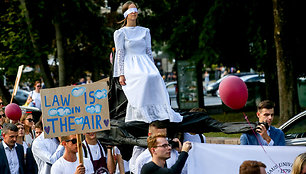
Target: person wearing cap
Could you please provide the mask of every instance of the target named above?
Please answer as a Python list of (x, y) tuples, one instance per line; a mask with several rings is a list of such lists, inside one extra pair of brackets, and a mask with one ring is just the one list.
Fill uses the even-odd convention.
[(122, 10), (125, 19), (121, 21), (123, 23), (122, 27), (114, 32), (114, 39), (116, 51), (115, 56), (113, 77), (119, 78), (119, 82), (128, 101), (126, 112), (125, 122), (136, 121), (140, 121), (148, 123), (158, 120), (168, 120), (171, 122), (181, 122), (183, 118), (180, 114), (175, 112), (171, 107), (168, 93), (166, 89), (165, 84), (156, 66), (155, 66), (151, 48), (151, 38), (150, 31), (148, 28), (137, 26), (138, 10), (135, 3), (130, 0), (123, 5)]

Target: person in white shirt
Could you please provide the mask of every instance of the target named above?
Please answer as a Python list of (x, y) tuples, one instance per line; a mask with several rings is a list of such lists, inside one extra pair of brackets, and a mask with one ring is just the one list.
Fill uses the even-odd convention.
[(77, 148), (77, 142), (76, 135), (72, 135), (68, 136), (65, 136), (61, 137), (61, 141), (63, 146), (65, 147), (65, 151), (63, 156), (61, 157), (52, 165), (51, 170), (51, 174), (66, 174), (70, 173), (79, 174), (93, 174), (94, 170), (92, 162), (87, 158), (83, 158), (83, 164), (79, 162), (79, 160), (77, 156), (78, 149)]
[(64, 148), (63, 146), (59, 144), (59, 140), (56, 138), (44, 138), (44, 131), (41, 135), (34, 139), (32, 146), (32, 150), (34, 158), (38, 166), (38, 174), (50, 174), (50, 170), (53, 163), (62, 156), (64, 152)]
[(38, 79), (36, 82), (35, 80), (34, 86), (35, 90), (31, 91), (28, 97), (26, 105), (27, 104), (31, 107), (35, 107), (41, 109), (41, 101), (40, 90), (42, 86), (41, 82)]
[(114, 173), (115, 169), (115, 165), (114, 160), (112, 153), (112, 148), (111, 146), (107, 146), (107, 155), (105, 152), (101, 144), (98, 140), (95, 132), (90, 132), (92, 133), (85, 133), (85, 140), (83, 141), (83, 145), (84, 157), (89, 158), (91, 161), (93, 165), (94, 169), (95, 172), (99, 171), (101, 173)]
[(129, 161), (129, 166), (130, 172), (134, 174), (135, 172), (136, 174), (135, 163), (136, 165), (136, 160), (139, 155), (146, 150), (146, 148), (138, 146), (134, 146), (133, 148), (132, 155)]
[(129, 161), (127, 161), (123, 159), (120, 151), (118, 147), (116, 146), (114, 146), (113, 149), (113, 156), (116, 162), (115, 161), (116, 165), (115, 163), (116, 167), (116, 169), (114, 174), (121, 174), (130, 173), (129, 166)]

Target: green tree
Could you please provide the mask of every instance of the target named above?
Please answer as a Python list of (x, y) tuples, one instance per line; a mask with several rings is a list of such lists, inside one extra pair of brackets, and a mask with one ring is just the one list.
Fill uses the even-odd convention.
[[(78, 78), (83, 77), (86, 71), (93, 72), (93, 79), (98, 81), (101, 77), (101, 73), (108, 74), (110, 67), (108, 59), (113, 44), (112, 37), (113, 29), (109, 27), (114, 22), (107, 21), (110, 17), (106, 14), (100, 14), (100, 7), (104, 5), (104, 1), (91, 1), (81, 2), (74, 0), (64, 1), (66, 2), (45, 0), (38, 3), (31, 1), (20, 1), (15, 0), (11, 1), (1, 1), (1, 51), (1, 67), (7, 68), (2, 72), (13, 77), (9, 80), (13, 83), (13, 78), (16, 74), (18, 65), (22, 64), (33, 66), (39, 63), (41, 71), (46, 64), (48, 56), (55, 57), (57, 63), (59, 58), (63, 58), (60, 67), (65, 67), (60, 71), (65, 73), (62, 77), (62, 85), (76, 82)], [(58, 66), (51, 66), (53, 77), (58, 81)], [(60, 36), (61, 32), (62, 46), (58, 44), (56, 36)], [(52, 83), (51, 73), (41, 73), (48, 74)], [(53, 85), (47, 85), (48, 88)], [(45, 81), (47, 77), (43, 77)]]
[[(257, 71), (266, 73), (267, 98), (277, 102), (279, 94), (280, 115), (282, 116), (280, 123), (286, 121), (298, 111), (297, 91), (296, 78), (305, 75), (306, 69), (301, 67), (303, 58), (306, 54), (302, 51), (305, 45), (302, 41), (305, 37), (302, 26), (298, 25), (296, 21), (301, 21), (301, 13), (303, 5), (296, 1), (287, 2), (287, 6), (283, 5), (283, 9), (279, 14), (284, 17), (279, 21), (287, 23), (283, 32), (285, 36), (282, 40), (283, 49), (285, 54), (283, 58), (279, 59), (276, 65), (276, 59), (278, 52), (275, 52), (276, 46), (273, 35), (274, 26), (272, 1), (242, 1), (244, 0), (236, 1), (214, 0), (216, 1), (205, 1), (200, 4), (196, 1), (170, 1), (172, 2), (158, 1), (151, 2), (145, 1), (139, 1), (140, 7), (148, 8), (142, 16), (145, 19), (141, 20), (142, 24), (150, 28), (154, 42), (166, 45), (166, 51), (172, 56), (177, 59), (199, 59), (209, 66), (213, 64), (222, 64), (229, 67), (232, 66), (237, 67), (243, 71), (249, 71), (251, 68)], [(286, 105), (286, 109), (282, 109)]]

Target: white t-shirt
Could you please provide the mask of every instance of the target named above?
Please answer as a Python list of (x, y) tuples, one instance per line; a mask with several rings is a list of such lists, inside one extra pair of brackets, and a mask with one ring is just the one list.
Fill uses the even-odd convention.
[(25, 132), (25, 137), (24, 138), (27, 145), (30, 146), (32, 145), (34, 139), (32, 137), (31, 133), (27, 134)]
[[(88, 144), (89, 147), (94, 161), (97, 160), (99, 160), (101, 157), (100, 147), (99, 147), (98, 143), (94, 145), (92, 145)], [(87, 152), (87, 158), (91, 159), (90, 158), (90, 156), (89, 151), (85, 142), (85, 139), (83, 142), (84, 146), (85, 145)], [(107, 156), (103, 148), (104, 147), (102, 147), (101, 146), (103, 155), (107, 160)], [(83, 155), (85, 158), (85, 153), (83, 148)]]
[(38, 94), (35, 90), (30, 93), (30, 94), (32, 98), (32, 99), (35, 103), (35, 106), (34, 107), (41, 109), (41, 97), (39, 92)]
[[(79, 161), (77, 157), (77, 160), (74, 162), (70, 162), (66, 160), (62, 157), (61, 157), (52, 165), (51, 170), (51, 174), (71, 174), (75, 173), (76, 169), (79, 164)], [(89, 160), (91, 159), (83, 158), (84, 162), (84, 164), (83, 164), (85, 168), (85, 174), (93, 174), (94, 172), (94, 170), (92, 162)]]

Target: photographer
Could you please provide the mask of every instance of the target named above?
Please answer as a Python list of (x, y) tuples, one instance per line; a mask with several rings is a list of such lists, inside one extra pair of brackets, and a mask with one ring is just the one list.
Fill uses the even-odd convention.
[[(132, 172), (135, 174), (140, 174), (142, 169), (143, 165), (151, 161), (152, 161), (152, 157), (150, 153), (149, 148), (147, 148), (136, 158), (135, 163), (135, 171)], [(167, 166), (170, 167), (174, 165), (178, 157), (178, 152), (181, 151), (181, 144), (178, 138), (175, 138), (168, 143), (171, 143), (173, 145), (171, 152), (170, 150), (171, 156), (168, 160), (167, 158), (166, 162)], [(153, 136), (157, 134), (167, 134), (167, 127), (166, 129), (167, 124), (161, 121), (153, 121), (149, 126), (149, 130), (148, 134), (149, 136)]]
[(148, 148), (152, 156), (152, 161), (144, 165), (141, 170), (141, 174), (172, 174), (181, 173), (181, 172), (188, 157), (188, 153), (192, 146), (190, 142), (188, 141), (184, 142), (183, 146), (182, 147), (181, 152), (177, 160), (174, 165), (170, 168), (167, 168), (166, 160), (170, 158), (171, 154), (171, 145), (168, 141), (165, 134), (156, 134), (158, 135), (149, 136), (147, 140), (148, 142)]
[[(255, 129), (256, 132), (256, 136), (254, 134), (253, 132), (250, 133), (242, 134), (240, 138), (240, 144), (243, 145), (256, 145), (275, 146), (284, 146), (285, 144), (285, 138), (284, 134), (281, 130), (271, 126), (274, 116), (274, 106), (275, 106), (273, 102), (268, 100), (267, 100), (260, 102), (257, 108), (257, 116), (259, 120), (259, 122)], [(259, 143), (256, 137), (258, 137), (258, 138), (260, 142)]]

